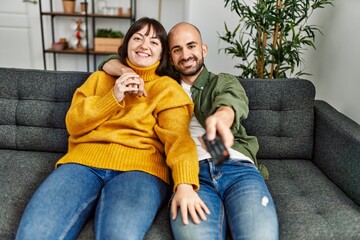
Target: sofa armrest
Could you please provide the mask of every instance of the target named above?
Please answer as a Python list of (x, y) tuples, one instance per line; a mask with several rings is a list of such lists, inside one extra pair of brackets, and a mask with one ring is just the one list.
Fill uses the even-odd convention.
[(336, 110), (326, 102), (318, 100), (315, 100), (314, 108), (315, 110), (314, 147), (313, 158), (315, 164), (340, 188), (355, 202), (360, 206), (360, 125)]

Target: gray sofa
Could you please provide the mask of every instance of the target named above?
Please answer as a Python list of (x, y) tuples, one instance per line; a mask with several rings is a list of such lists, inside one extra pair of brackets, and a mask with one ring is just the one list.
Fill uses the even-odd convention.
[[(250, 110), (249, 118), (244, 122), (249, 134), (257, 136), (260, 142), (259, 161), (268, 167), (270, 178), (267, 182), (276, 204), (280, 225), (281, 239), (360, 239), (360, 126), (337, 111), (324, 101), (314, 100), (315, 92), (314, 86), (310, 81), (296, 79), (268, 80), (250, 79), (252, 80), (240, 80), (247, 92), (249, 98)], [(88, 77), (89, 73), (0, 68), (0, 181), (1, 185), (0, 206), (0, 239), (14, 239), (18, 224), (24, 208), (35, 190), (53, 169), (56, 161), (66, 152), (68, 135), (65, 127), (64, 118), (75, 90)], [(146, 239), (171, 239), (166, 205), (158, 215), (147, 235)], [(94, 239), (91, 219), (79, 235), (78, 239)]]

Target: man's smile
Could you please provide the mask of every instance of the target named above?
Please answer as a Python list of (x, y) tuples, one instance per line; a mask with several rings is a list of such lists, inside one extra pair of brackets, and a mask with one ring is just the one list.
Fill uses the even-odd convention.
[(185, 60), (180, 61), (180, 65), (182, 65), (184, 67), (190, 67), (195, 63), (196, 63), (195, 59), (194, 58), (190, 58)]

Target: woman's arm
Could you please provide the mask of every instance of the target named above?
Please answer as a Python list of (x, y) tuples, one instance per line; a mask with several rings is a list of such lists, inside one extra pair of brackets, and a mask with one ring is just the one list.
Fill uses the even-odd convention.
[(199, 181), (198, 177), (199, 169), (199, 165), (195, 143), (191, 137), (189, 129), (189, 123), (193, 113), (193, 103), (179, 85), (174, 82), (174, 84), (167, 84), (166, 89), (161, 91), (171, 91), (169, 87), (174, 85), (173, 92), (164, 96), (160, 96), (163, 101), (159, 104), (164, 107), (155, 112), (158, 118), (159, 123), (155, 128), (157, 134), (165, 146), (166, 161), (171, 170), (174, 183), (174, 195), (171, 202), (171, 210), (172, 218), (174, 221), (177, 217), (181, 217), (184, 224), (189, 224), (189, 215), (195, 224), (199, 224), (201, 220), (206, 221), (206, 215), (211, 213), (199, 196), (196, 191), (199, 187)]
[(200, 224), (198, 216), (200, 217), (203, 222), (207, 220), (205, 213), (209, 215), (210, 211), (205, 204), (194, 190), (192, 185), (188, 184), (179, 184), (173, 197), (171, 203), (171, 217), (173, 221), (177, 218), (178, 210), (178, 206), (180, 209), (180, 213), (184, 224), (187, 225), (188, 223), (188, 212), (192, 219), (195, 224)]
[(100, 125), (112, 115), (121, 109), (121, 105), (114, 96), (113, 89), (114, 79), (100, 71), (99, 71), (92, 74), (81, 87), (76, 90), (73, 96), (72, 102), (66, 116), (66, 126), (68, 131), (71, 136), (77, 136), (86, 134)]

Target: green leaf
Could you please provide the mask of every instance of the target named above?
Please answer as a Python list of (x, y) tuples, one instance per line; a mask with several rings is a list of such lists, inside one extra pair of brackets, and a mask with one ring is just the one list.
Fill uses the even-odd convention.
[[(316, 50), (315, 41), (316, 32), (322, 34), (321, 30), (318, 26), (308, 24), (310, 18), (316, 9), (322, 9), (329, 5), (333, 5), (333, 0), (283, 0), (281, 9), (277, 8), (276, 4), (276, 0), (258, 0), (248, 4), (243, 0), (224, 0), (226, 8), (230, 8), (230, 12), (235, 12), (239, 18), (239, 24), (232, 30), (224, 23), (225, 31), (223, 35), (218, 34), (220, 40), (226, 42), (228, 46), (219, 50), (224, 52), (234, 58), (238, 58), (240, 62), (234, 66), (243, 72), (239, 75), (244, 78), (252, 78), (257, 77), (257, 60), (260, 56), (264, 59), (263, 63), (264, 77), (280, 77), (310, 75), (304, 72), (301, 68), (303, 64), (302, 54), (310, 47)], [(278, 38), (274, 48), (272, 40), (274, 37), (276, 26), (279, 26)], [(267, 42), (265, 48), (262, 46), (263, 38), (262, 33), (266, 33)], [(270, 72), (270, 64), (274, 64), (279, 73)]]

